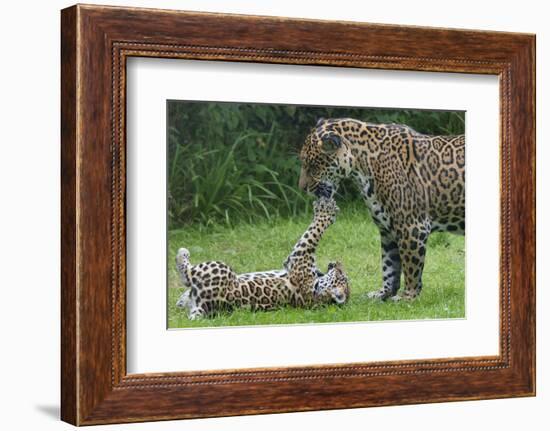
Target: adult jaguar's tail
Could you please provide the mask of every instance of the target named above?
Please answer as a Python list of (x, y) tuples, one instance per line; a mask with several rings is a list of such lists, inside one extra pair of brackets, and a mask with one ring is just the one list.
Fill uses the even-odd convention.
[(190, 274), (191, 268), (190, 259), (190, 255), (189, 251), (185, 248), (180, 248), (177, 253), (175, 260), (177, 269), (183, 284), (187, 287), (191, 287), (191, 279)]

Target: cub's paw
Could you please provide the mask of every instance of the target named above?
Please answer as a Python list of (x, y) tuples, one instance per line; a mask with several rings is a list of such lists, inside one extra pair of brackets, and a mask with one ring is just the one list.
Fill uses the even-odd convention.
[(181, 308), (188, 308), (190, 303), (190, 290), (185, 290), (181, 295), (178, 300), (176, 304), (176, 307)]
[(188, 315), (189, 320), (198, 320), (203, 318), (204, 316), (203, 310), (199, 308), (195, 308), (190, 311), (189, 316)]
[(328, 198), (322, 197), (317, 200), (313, 203), (314, 209), (314, 213), (316, 217), (324, 216), (329, 217), (334, 222), (336, 215), (339, 211), (339, 207), (337, 206), (336, 201), (332, 198)]

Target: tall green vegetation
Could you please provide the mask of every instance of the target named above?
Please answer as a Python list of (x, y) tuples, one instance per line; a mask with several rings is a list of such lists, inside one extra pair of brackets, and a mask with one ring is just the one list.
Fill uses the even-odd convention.
[[(464, 132), (464, 112), (384, 109), (372, 109), (207, 102), (168, 101), (168, 175), (169, 229), (177, 229), (194, 222), (203, 229), (220, 224), (232, 225), (241, 221), (250, 222), (270, 220), (281, 216), (288, 217), (310, 211), (309, 199), (297, 186), (300, 169), (298, 154), (305, 137), (320, 117), (330, 118), (347, 117), (378, 123), (404, 123), (423, 133), (434, 134), (456, 134)], [(340, 191), (339, 202), (351, 201), (360, 197), (345, 184)]]

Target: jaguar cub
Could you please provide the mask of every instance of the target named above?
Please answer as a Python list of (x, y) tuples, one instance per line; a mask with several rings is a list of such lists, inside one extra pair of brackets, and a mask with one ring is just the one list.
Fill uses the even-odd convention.
[(188, 289), (180, 297), (176, 305), (187, 310), (190, 320), (209, 316), (223, 310), (230, 310), (243, 307), (253, 310), (271, 310), (285, 305), (308, 308), (321, 304), (335, 303), (342, 304), (348, 300), (350, 294), (349, 281), (340, 262), (329, 263), (327, 274), (322, 274), (316, 267), (315, 251), (324, 232), (335, 220), (338, 209), (333, 199), (321, 198), (314, 203), (314, 218), (308, 228), (296, 244), (280, 270), (237, 274), (225, 263), (214, 261), (203, 262), (195, 265), (191, 265), (189, 250), (180, 247), (176, 257), (176, 265), (182, 282)]

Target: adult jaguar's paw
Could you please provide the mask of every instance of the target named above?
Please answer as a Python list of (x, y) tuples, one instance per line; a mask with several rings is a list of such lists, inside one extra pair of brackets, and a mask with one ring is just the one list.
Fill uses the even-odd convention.
[(390, 298), (393, 302), (410, 301), (414, 301), (412, 300), (416, 299), (417, 295), (407, 295), (405, 292), (403, 295), (399, 295), (397, 294), (393, 296), (390, 297)]
[(367, 298), (369, 299), (378, 300), (384, 301), (390, 297), (391, 297), (391, 292), (389, 292), (383, 289), (380, 289), (380, 290), (368, 292), (367, 294)]

